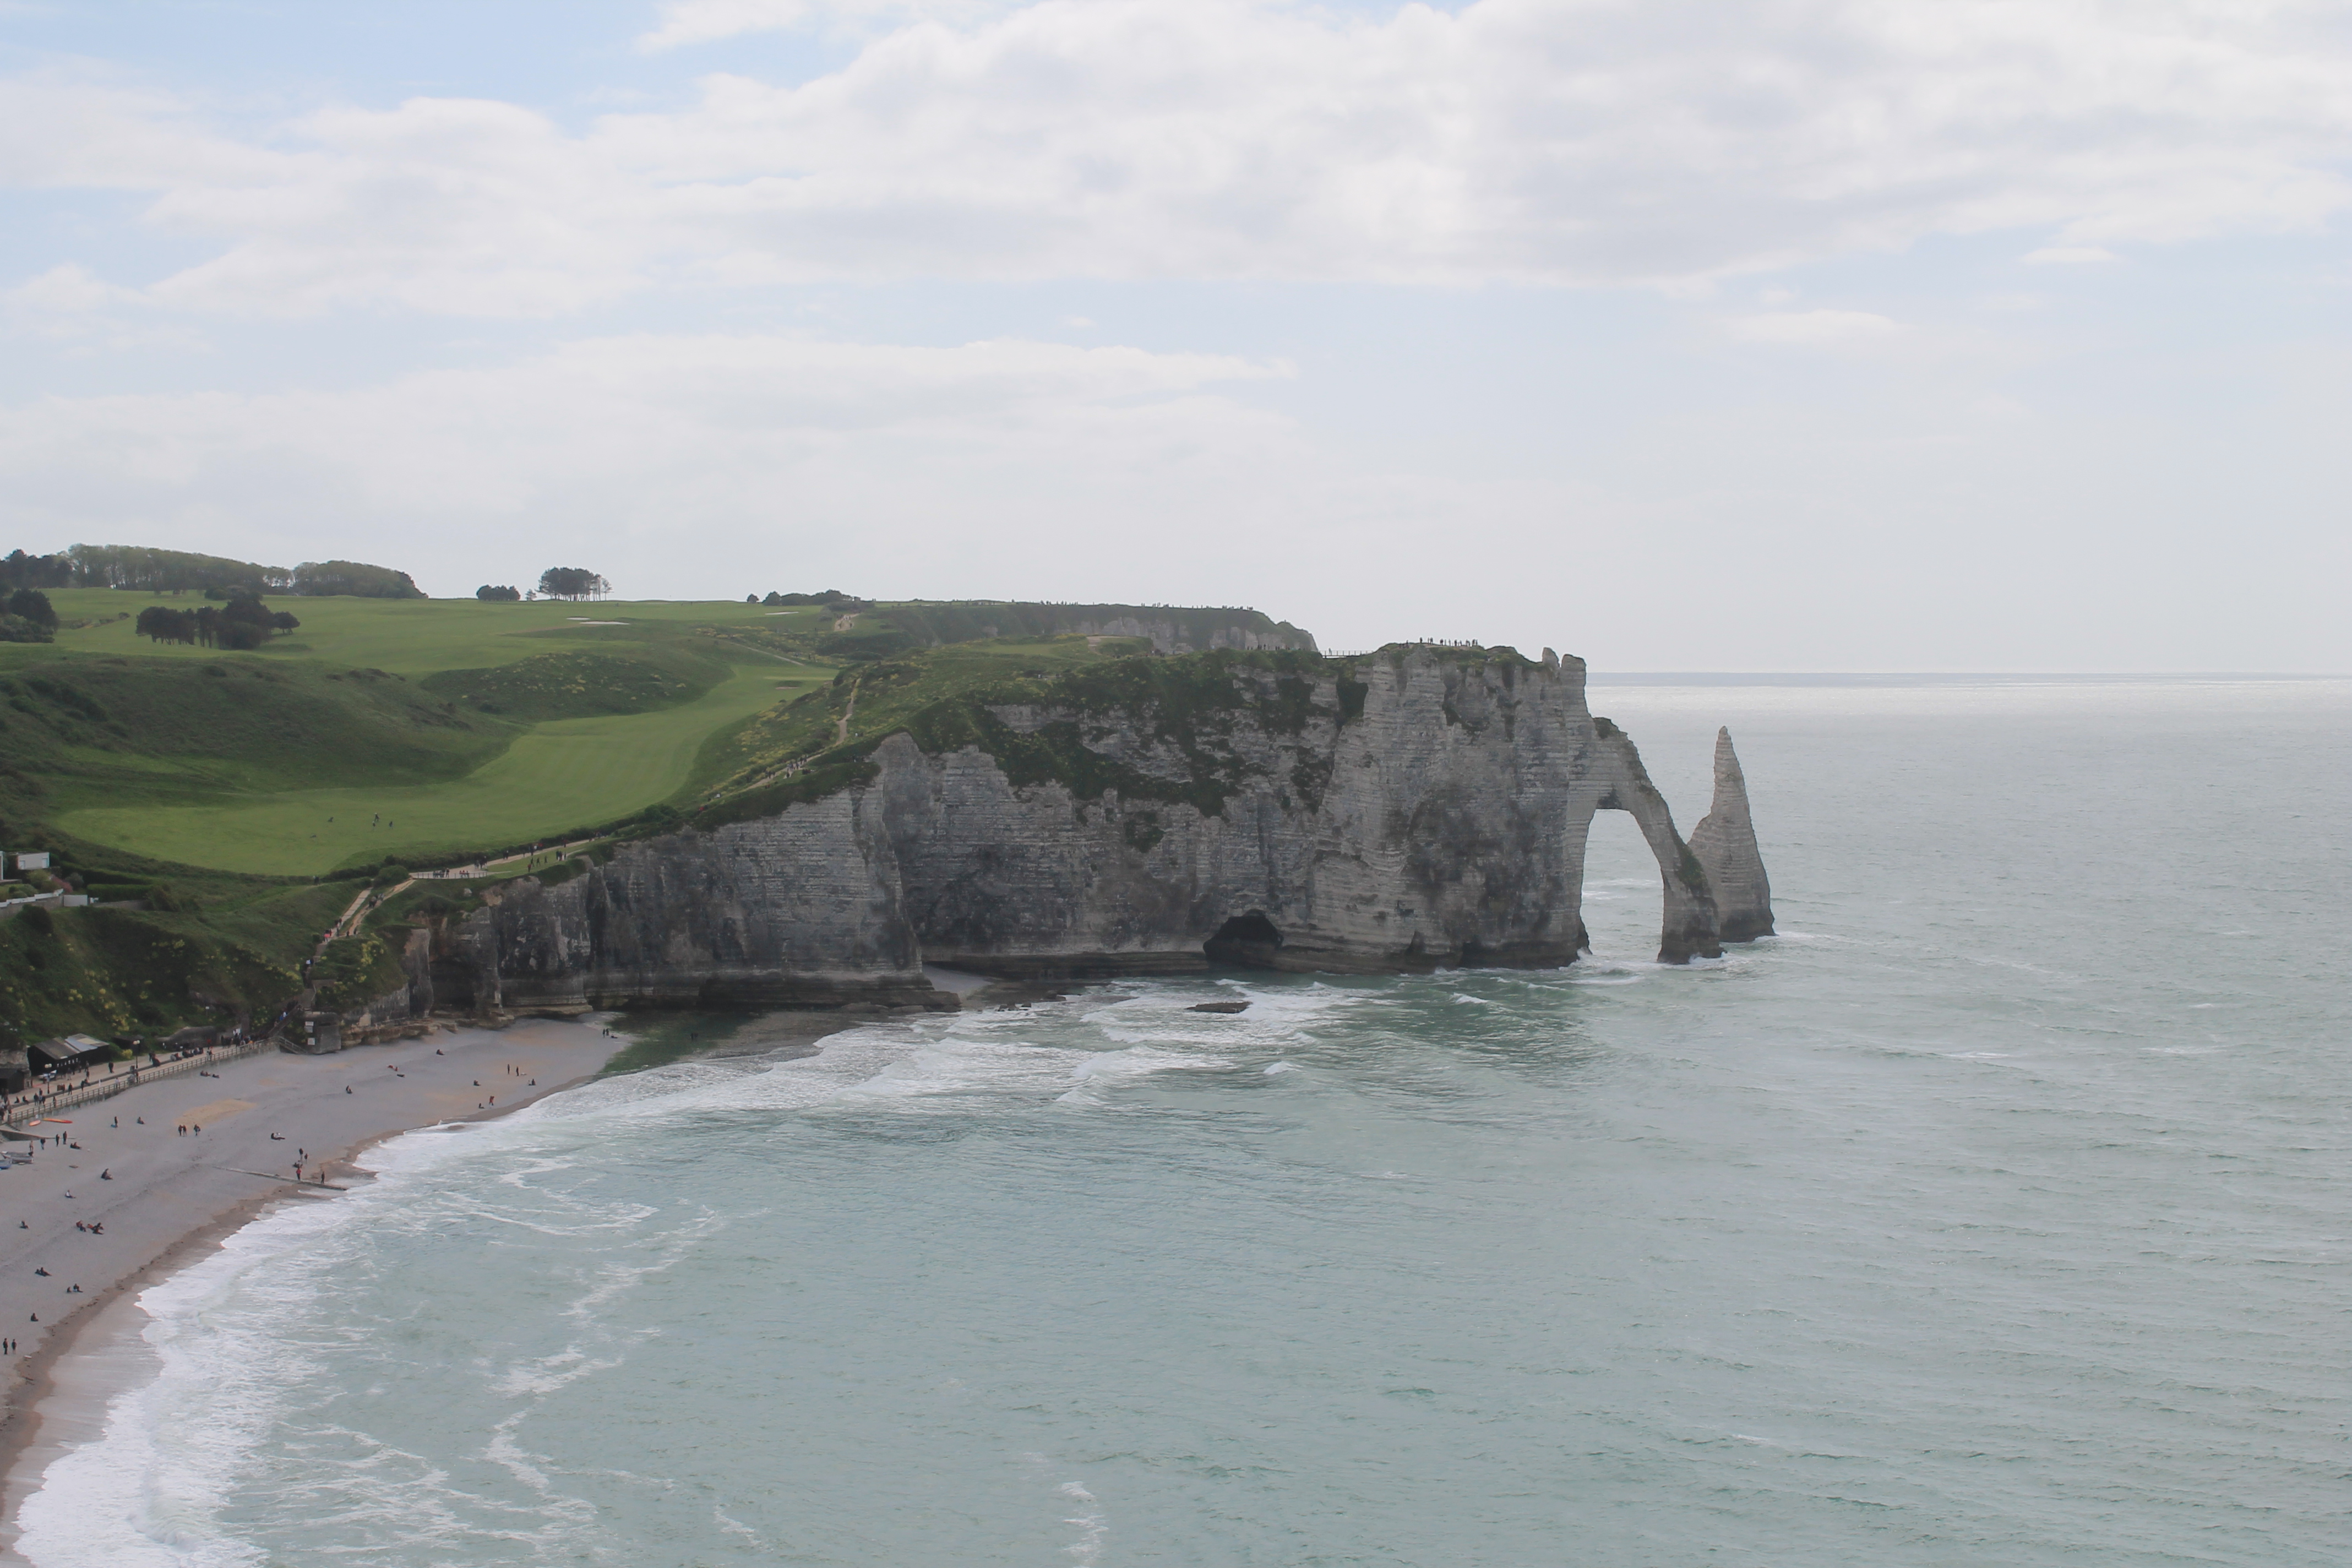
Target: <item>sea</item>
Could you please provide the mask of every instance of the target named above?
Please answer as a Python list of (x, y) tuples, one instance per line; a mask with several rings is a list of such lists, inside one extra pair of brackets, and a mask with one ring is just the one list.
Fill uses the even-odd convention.
[(382, 1148), (374, 1183), (270, 1215), (144, 1294), (144, 1370), (114, 1394), (99, 1436), (54, 1459), (23, 1508), (22, 1553), (37, 1568), (593, 1565), (1112, 1568), (1116, 1565), (2247, 1565), (2332, 1568), (2352, 1559), (2352, 995), (2351, 682), (2322, 679), (2051, 677), (1597, 682), (1593, 705), (1632, 731), (1686, 829), (1706, 808), (1714, 727), (1729, 724), (1744, 759), (1781, 933), (1709, 963), (1656, 966), (1657, 875), (1622, 813), (1596, 824), (1587, 901), (1595, 954), (1566, 970), (1357, 979), (1234, 973), (1087, 986), (1059, 1003), (852, 1029), (807, 1057), (761, 1051), (756, 1019), (724, 1058), (596, 1081), (496, 1122), (414, 1132)]

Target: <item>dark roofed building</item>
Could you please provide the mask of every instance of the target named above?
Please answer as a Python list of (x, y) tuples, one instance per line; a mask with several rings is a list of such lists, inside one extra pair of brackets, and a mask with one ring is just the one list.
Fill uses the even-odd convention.
[(29, 1050), (31, 1069), (36, 1073), (71, 1071), (112, 1060), (114, 1048), (110, 1044), (87, 1035), (76, 1034), (37, 1043)]

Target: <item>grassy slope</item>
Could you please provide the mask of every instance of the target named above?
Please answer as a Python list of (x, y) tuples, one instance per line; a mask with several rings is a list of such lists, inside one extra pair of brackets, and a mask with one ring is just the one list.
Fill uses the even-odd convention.
[[(784, 783), (790, 795), (839, 786), (885, 734), (908, 726), (934, 744), (989, 725), (984, 700), (1150, 696), (1173, 710), (1231, 695), (1230, 659), (1156, 661), (1119, 640), (1054, 637), (974, 643), (835, 671), (818, 650), (836, 623), (825, 611), (724, 604), (484, 605), (468, 602), (284, 598), (303, 626), (251, 655), (147, 644), (130, 619), (152, 596), (79, 589), (51, 595), (68, 625), (52, 646), (0, 645), (0, 843), (51, 847), (103, 897), (132, 897), (159, 881), (177, 895), (178, 910), (29, 911), (0, 925), (0, 1038), (29, 1039), (74, 1028), (146, 1032), (238, 1006), (265, 1018), (292, 993), (298, 962), (357, 884), (289, 880), (335, 868), (495, 848), (617, 819), (654, 803), (720, 803), (707, 821), (777, 806), (777, 765), (814, 756), (819, 764)], [(1024, 773), (1065, 772), (1078, 749), (1067, 738), (992, 735)], [(384, 956), (362, 942), (348, 955), (356, 989), (374, 984)], [(1315, 656), (1242, 656), (1251, 667)]]
[(765, 668), (740, 670), (692, 703), (648, 714), (552, 721), (537, 724), (478, 769), (446, 783), (357, 784), (193, 804), (90, 808), (61, 814), (56, 823), (68, 833), (155, 858), (285, 875), (318, 875), (344, 864), (395, 858), (425, 859), (533, 840), (611, 821), (671, 797), (692, 782), (697, 756), (715, 733), (772, 705), (781, 695), (774, 673)]
[[(161, 861), (277, 875), (310, 875), (384, 858), (446, 856), (526, 841), (615, 819), (696, 788), (703, 748), (762, 709), (830, 678), (831, 670), (704, 631), (767, 630), (779, 618), (744, 605), (529, 605), (288, 598), (304, 625), (262, 651), (241, 655), (146, 643), (122, 620), (62, 632), (54, 646), (6, 648), (0, 669), (27, 710), (0, 714), (40, 792), (18, 808), (73, 837)], [(148, 595), (81, 589), (52, 595), (66, 621), (103, 616), (153, 602)]]
[[(279, 596), (268, 600), (271, 608), (290, 611), (303, 623), (295, 633), (273, 640), (268, 657), (311, 656), (342, 667), (374, 668), (407, 675), (501, 664), (547, 651), (547, 643), (526, 640), (518, 633), (574, 631), (589, 622), (619, 620), (685, 633), (696, 626), (744, 630), (777, 626), (814, 629), (818, 613), (802, 609), (779, 618), (755, 605), (721, 602), (484, 603), (468, 600), (404, 601)], [(206, 649), (152, 644), (136, 635), (131, 618), (88, 628), (61, 630), (54, 645), (0, 645), (0, 673), (16, 660), (61, 653), (113, 653), (202, 660), (215, 656)], [(65, 622), (135, 613), (153, 603), (188, 610), (204, 603), (194, 594), (176, 598), (101, 589), (49, 590), (51, 601)]]

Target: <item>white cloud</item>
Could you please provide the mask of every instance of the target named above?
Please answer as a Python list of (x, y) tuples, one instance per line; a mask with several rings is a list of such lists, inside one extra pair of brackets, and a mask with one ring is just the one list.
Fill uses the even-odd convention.
[(2076, 246), (2063, 246), (2039, 248), (2027, 254), (2022, 259), (2028, 265), (2079, 265), (2108, 263), (2119, 259), (2116, 253), (2102, 247)]
[(905, 21), (924, 17), (967, 21), (1012, 8), (1013, 0), (672, 0), (662, 7), (659, 26), (637, 38), (638, 48), (649, 52), (721, 41), (752, 33), (807, 30), (823, 25), (851, 26)]
[[(1254, 0), (1047, 0), (1013, 10), (848, 6), (890, 24), (838, 70), (798, 86), (717, 74), (679, 109), (606, 116), (577, 133), (509, 103), (421, 98), (388, 110), (336, 109), (241, 140), (158, 95), (37, 77), (0, 92), (0, 180), (155, 192), (149, 221), (222, 246), (214, 258), (162, 281), (157, 299), (199, 309), (276, 313), (366, 304), (495, 316), (561, 314), (662, 284), (890, 278), (1148, 277), (1668, 284), (1956, 234), (2040, 229), (2049, 260), (2126, 244), (2316, 227), (2347, 204), (2341, 150), (2352, 130), (2352, 58), (2326, 5), (2230, 0), (1996, 0), (1933, 6), (1905, 0), (1810, 0), (1738, 7), (1706, 0), (1483, 0), (1454, 14), (1411, 5), (1379, 22)], [(751, 0), (689, 0), (667, 8), (653, 38), (677, 44), (815, 18), (813, 7)]]
[[(500, 367), (427, 372), (349, 390), (48, 398), (15, 407), (0, 427), (0, 526), (21, 539), (134, 538), (296, 557), (371, 550), (416, 572), (474, 573), (508, 548), (530, 556), (553, 539), (593, 548), (639, 591), (710, 595), (744, 570), (772, 587), (805, 569), (930, 582), (940, 593), (992, 576), (1077, 588), (1108, 545), (1149, 558), (1154, 525), (1185, 519), (1199, 526), (1295, 462), (1299, 441), (1288, 423), (1217, 395), (1217, 387), (1290, 374), (1281, 363), (1013, 341), (931, 348), (832, 343), (786, 338), (635, 335), (579, 342)], [(441, 593), (469, 591), (473, 576), (427, 585)]]
[(193, 348), (204, 346), (201, 335), (184, 326), (153, 321), (147, 299), (137, 290), (107, 282), (79, 263), (66, 263), (53, 268), (0, 293), (0, 320), (9, 335), (46, 340), (91, 349)]
[(1801, 312), (1780, 311), (1732, 319), (1726, 324), (1727, 332), (1738, 340), (1757, 343), (1806, 346), (1844, 347), (1882, 342), (1904, 331), (1901, 324), (1881, 314), (1830, 309), (1819, 309)]

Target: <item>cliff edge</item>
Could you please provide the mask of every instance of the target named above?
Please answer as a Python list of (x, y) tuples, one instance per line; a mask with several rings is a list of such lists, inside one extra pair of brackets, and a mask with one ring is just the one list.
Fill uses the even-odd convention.
[(803, 752), (747, 774), (681, 830), (625, 845), (550, 877), (485, 890), (483, 906), (409, 939), (410, 1006), (518, 1010), (650, 1002), (709, 1005), (940, 1005), (920, 974), (926, 961), (1000, 975), (1052, 979), (1205, 970), (1213, 961), (1293, 971), (1387, 973), (1474, 965), (1561, 966), (1589, 946), (1580, 907), (1587, 836), (1596, 810), (1633, 814), (1661, 868), (1663, 963), (1719, 955), (1723, 942), (1769, 931), (1769, 900), (1735, 758), (1719, 743), (1715, 811), (1686, 844), (1629, 737), (1588, 710), (1582, 661), (1510, 649), (1412, 646), (1342, 659), (1291, 649), (1117, 658), (1086, 668), (950, 680), (922, 658), (866, 667), (773, 718), (776, 753)]

